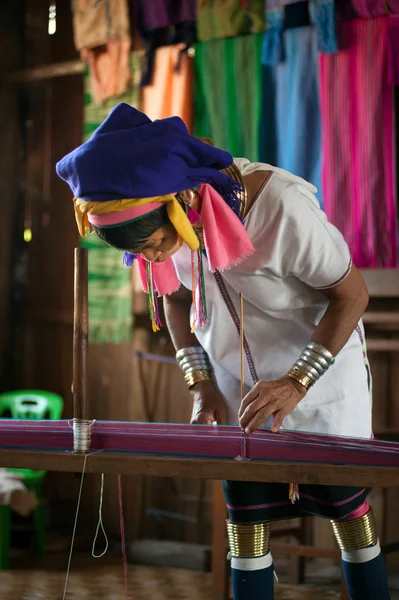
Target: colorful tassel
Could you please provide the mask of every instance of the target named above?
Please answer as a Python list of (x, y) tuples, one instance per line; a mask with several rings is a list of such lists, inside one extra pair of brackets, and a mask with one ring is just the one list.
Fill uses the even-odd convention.
[(192, 299), (194, 314), (192, 329), (192, 333), (198, 325), (202, 329), (207, 322), (207, 309), (204, 272), (203, 260), (204, 248), (201, 236), (196, 229), (195, 232), (199, 242), (199, 249), (192, 253), (191, 264), (192, 262)]
[(152, 264), (149, 260), (146, 264), (146, 270), (148, 293), (148, 306), (150, 317), (152, 324), (152, 330), (155, 332), (159, 331), (162, 326), (162, 324), (159, 313), (158, 298), (158, 294), (154, 288), (154, 284), (152, 266)]
[(294, 483), (291, 483), (289, 487), (289, 498), (293, 505), (300, 497), (298, 484)]

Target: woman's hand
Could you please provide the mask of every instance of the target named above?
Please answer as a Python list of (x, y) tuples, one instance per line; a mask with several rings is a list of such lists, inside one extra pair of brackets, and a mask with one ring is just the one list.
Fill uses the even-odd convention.
[(272, 432), (277, 432), (280, 428), (284, 418), (291, 413), (307, 393), (305, 387), (289, 378), (290, 377), (286, 376), (274, 381), (261, 381), (257, 383), (242, 401), (239, 412), (239, 421), (240, 425), (247, 433), (251, 433), (257, 429), (270, 415), (274, 415), (275, 419), (272, 428)]
[(193, 410), (191, 420), (191, 424), (213, 424), (215, 421), (218, 424), (223, 424), (227, 422), (227, 408), (224, 398), (221, 393), (212, 381), (205, 381), (197, 383), (191, 390), (193, 399)]

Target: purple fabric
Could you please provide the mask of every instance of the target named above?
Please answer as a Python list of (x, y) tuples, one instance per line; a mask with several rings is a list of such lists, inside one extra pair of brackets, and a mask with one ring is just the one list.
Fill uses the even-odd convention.
[(391, 17), (389, 26), (388, 35), (388, 82), (392, 85), (399, 85), (399, 16)]
[(196, 0), (136, 0), (136, 9), (138, 13), (140, 25), (144, 31), (151, 31), (156, 29), (178, 24), (187, 21), (194, 21), (196, 17)]
[[(386, 3), (384, 0), (352, 0), (352, 4), (359, 17), (367, 17), (382, 16), (388, 14)], [(389, 13), (395, 15), (395, 14), (399, 15), (399, 0), (388, 0), (389, 9)]]
[[(336, 0), (337, 14), (345, 20), (357, 17), (367, 18), (391, 15), (388, 30), (387, 42), (388, 46), (388, 83), (392, 85), (399, 85), (399, 0), (353, 0), (349, 4), (348, 0)], [(351, 41), (347, 39), (347, 44)]]

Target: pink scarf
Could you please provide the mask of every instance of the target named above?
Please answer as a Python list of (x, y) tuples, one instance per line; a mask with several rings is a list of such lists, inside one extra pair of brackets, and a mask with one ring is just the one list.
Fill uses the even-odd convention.
[[(204, 248), (208, 261), (210, 271), (230, 269), (254, 252), (254, 248), (244, 226), (240, 220), (215, 189), (209, 184), (201, 184), (198, 190), (202, 198), (201, 217), (204, 241)], [(168, 258), (164, 263), (151, 263), (154, 288), (159, 296), (170, 295), (179, 289), (180, 285), (176, 272), (173, 258)], [(139, 272), (144, 292), (149, 292), (146, 269), (147, 261), (139, 254), (138, 259)]]

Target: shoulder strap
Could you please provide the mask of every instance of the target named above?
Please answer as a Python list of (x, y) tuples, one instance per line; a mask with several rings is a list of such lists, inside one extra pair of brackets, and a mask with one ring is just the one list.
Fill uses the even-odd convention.
[[(219, 271), (215, 270), (214, 276), (223, 298), (234, 323), (240, 336), (240, 330), (241, 326), (239, 317), (229, 294), (222, 276)], [(251, 376), (255, 385), (259, 380), (247, 340), (244, 334), (244, 350), (251, 375)]]

